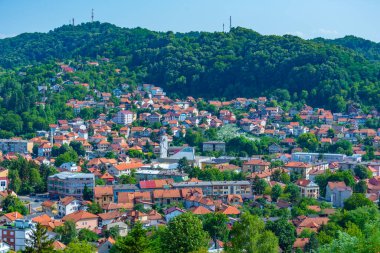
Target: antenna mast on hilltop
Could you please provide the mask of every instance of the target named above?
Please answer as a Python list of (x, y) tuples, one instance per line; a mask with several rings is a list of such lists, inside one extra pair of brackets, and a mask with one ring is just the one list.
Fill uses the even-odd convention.
[(93, 23), (94, 19), (94, 9), (92, 9), (91, 20)]
[(74, 18), (72, 18), (72, 25), (75, 26)]
[(229, 19), (230, 24), (229, 28), (231, 32), (232, 24), (232, 16), (230, 16), (230, 21)]
[(225, 31), (225, 24), (223, 22), (223, 34)]

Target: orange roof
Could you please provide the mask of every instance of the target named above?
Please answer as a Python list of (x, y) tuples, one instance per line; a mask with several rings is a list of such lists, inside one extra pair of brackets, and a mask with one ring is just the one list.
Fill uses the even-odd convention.
[(112, 212), (102, 213), (98, 214), (99, 217), (103, 220), (108, 220), (115, 219), (121, 216), (123, 214), (118, 211), (110, 211)]
[(251, 160), (250, 160), (244, 163), (244, 165), (256, 165), (265, 166), (269, 166), (270, 164), (270, 162), (267, 162), (260, 159), (253, 159)]
[(66, 248), (66, 245), (61, 242), (56, 240), (56, 241), (53, 242), (53, 246), (54, 250), (62, 250)]
[(170, 189), (168, 190), (154, 190), (153, 193), (153, 197), (154, 199), (159, 198), (179, 198), (181, 197), (179, 189)]
[(295, 248), (299, 248), (303, 249), (309, 241), (309, 238), (297, 238), (294, 243), (293, 246), (294, 250)]
[(114, 177), (110, 174), (107, 172), (105, 172), (104, 175), (103, 175), (99, 178), (104, 179), (114, 179)]
[(124, 163), (116, 165), (114, 165), (114, 168), (118, 170), (119, 171), (129, 170), (134, 169), (138, 169), (140, 167), (144, 166), (144, 164), (140, 162), (136, 163)]
[(240, 212), (236, 207), (232, 206), (227, 206), (224, 210), (220, 211), (222, 213), (226, 215), (239, 215), (240, 213)]
[(201, 215), (207, 214), (212, 212), (208, 209), (202, 206), (199, 206), (194, 208), (190, 211), (194, 214)]
[(94, 189), (94, 197), (97, 198), (102, 197), (106, 195), (113, 195), (113, 188), (110, 186), (95, 186)]
[(23, 215), (16, 211), (17, 212), (13, 212), (4, 214), (4, 215), (7, 219), (11, 221), (15, 221), (17, 219), (23, 219), (24, 217)]
[(328, 186), (331, 190), (338, 187), (346, 187), (346, 186), (345, 182), (328, 182)]
[(292, 167), (307, 168), (312, 167), (312, 165), (307, 163), (301, 162), (289, 162), (284, 166), (287, 167)]
[(72, 213), (63, 217), (62, 220), (62, 221), (73, 220), (75, 222), (77, 222), (81, 220), (94, 219), (98, 219), (98, 216), (94, 214), (81, 210), (78, 211), (73, 213)]
[(61, 199), (60, 200), (61, 203), (66, 206), (67, 205), (71, 203), (72, 201), (76, 200), (76, 198), (72, 196), (69, 196), (65, 197)]

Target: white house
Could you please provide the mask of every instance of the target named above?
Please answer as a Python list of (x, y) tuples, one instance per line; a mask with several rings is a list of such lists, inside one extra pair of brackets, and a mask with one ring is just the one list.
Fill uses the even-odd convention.
[(68, 196), (63, 198), (58, 201), (58, 215), (61, 217), (68, 215), (75, 212), (79, 210), (81, 206), (81, 201), (80, 201), (75, 198), (71, 196)]
[(136, 115), (132, 112), (128, 110), (122, 110), (117, 113), (113, 119), (114, 122), (118, 124), (125, 125), (131, 124), (135, 119)]
[(59, 168), (63, 170), (64, 171), (75, 172), (79, 171), (79, 167), (75, 164), (77, 163), (72, 162), (69, 162), (61, 164)]

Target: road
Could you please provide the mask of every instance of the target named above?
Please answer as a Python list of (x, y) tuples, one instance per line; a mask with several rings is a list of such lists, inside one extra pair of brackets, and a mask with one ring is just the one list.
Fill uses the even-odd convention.
[(31, 212), (34, 213), (36, 209), (36, 208), (40, 207), (42, 202), (43, 202), (48, 199), (47, 198), (43, 198), (39, 196), (20, 196), (19, 194), (18, 198), (23, 201), (28, 202), (30, 203), (31, 207)]

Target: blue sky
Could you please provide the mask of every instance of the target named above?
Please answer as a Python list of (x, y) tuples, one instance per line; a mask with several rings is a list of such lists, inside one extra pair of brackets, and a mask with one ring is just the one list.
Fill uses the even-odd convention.
[(278, 35), (291, 34), (306, 38), (322, 37), (329, 38), (342, 37), (349, 34), (380, 42), (380, 31), (377, 27), (380, 22), (380, 0), (227, 0), (91, 0), (0, 0), (0, 38), (12, 36), (25, 32), (46, 32), (67, 23), (74, 17), (76, 24), (90, 21), (92, 7), (95, 11), (95, 20), (112, 23), (124, 27), (142, 27), (159, 31), (176, 31), (180, 32), (195, 31), (221, 31), (223, 22), (228, 27), (230, 14), (232, 18), (232, 25), (250, 28), (264, 34), (274, 34)]

